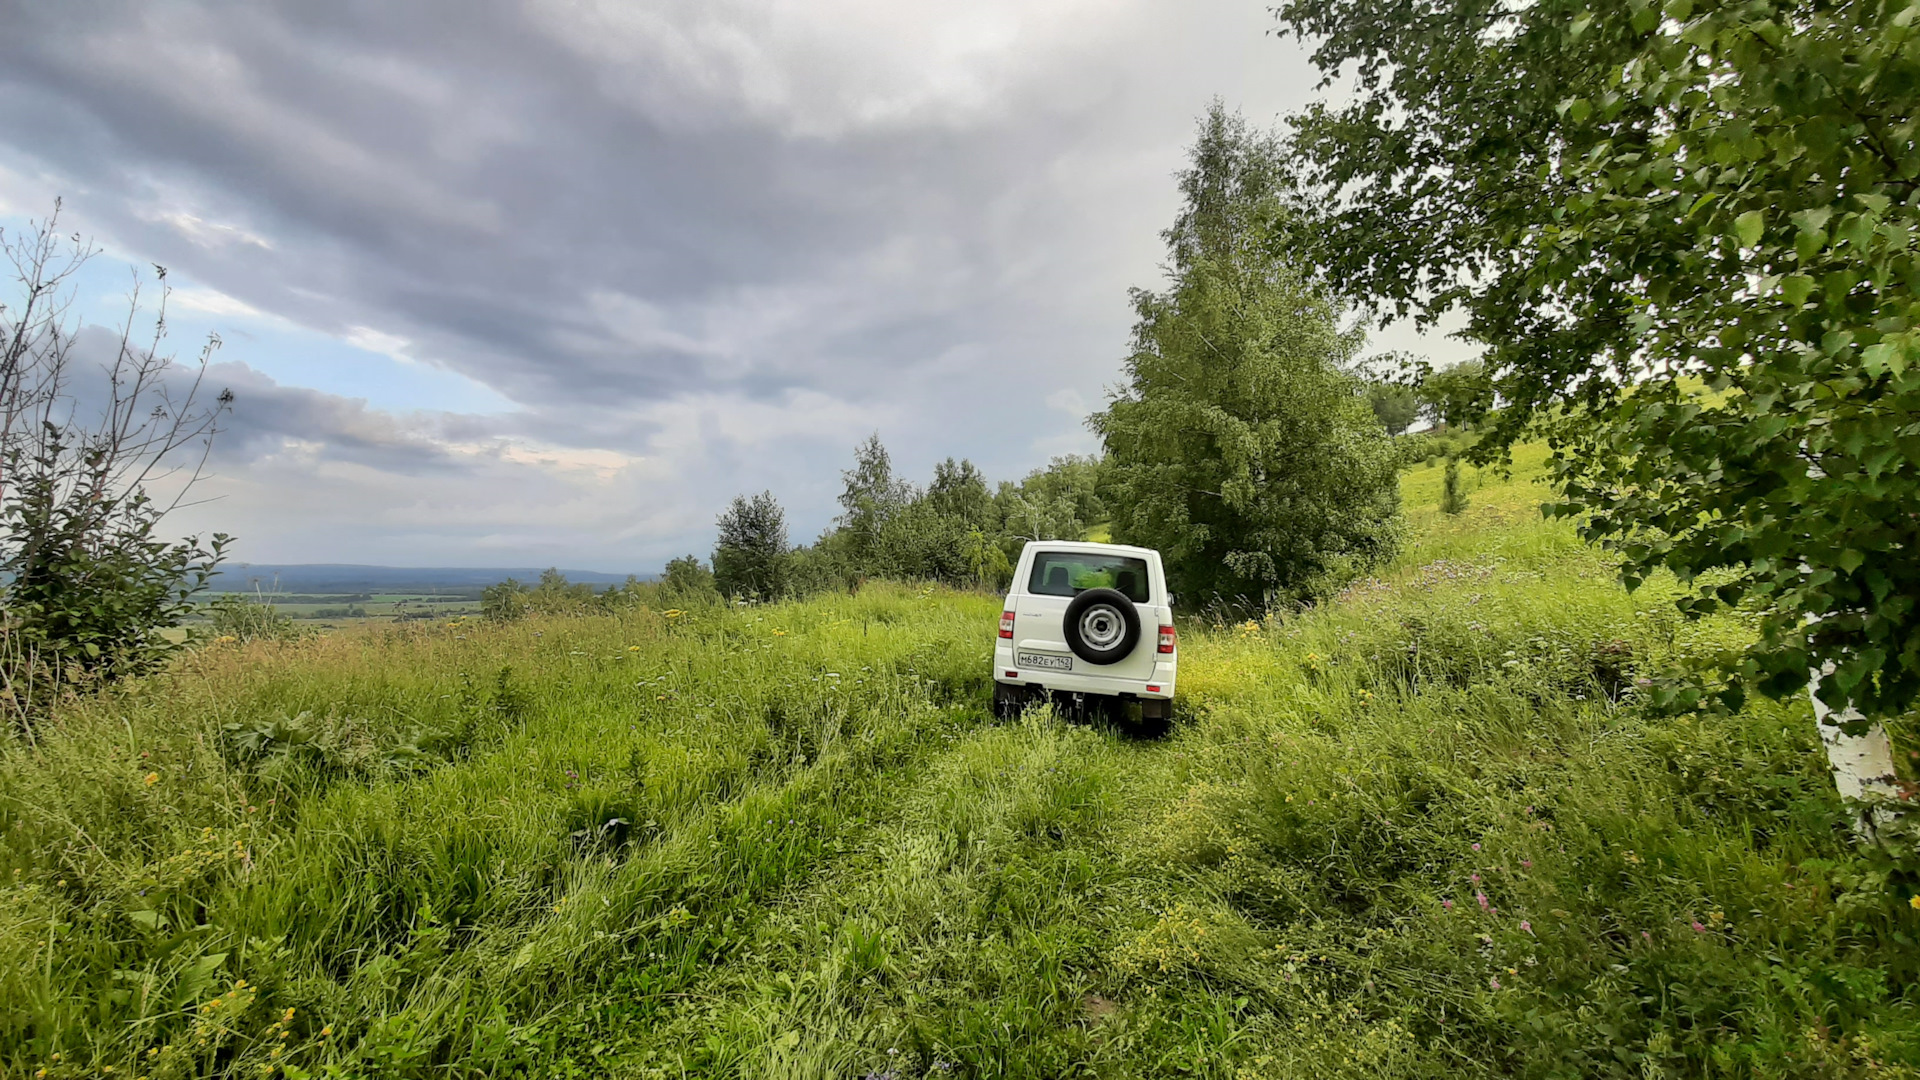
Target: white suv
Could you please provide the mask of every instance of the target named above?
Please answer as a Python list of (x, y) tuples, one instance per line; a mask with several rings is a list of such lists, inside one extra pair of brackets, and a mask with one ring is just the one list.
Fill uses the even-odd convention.
[(1159, 552), (1146, 548), (1087, 542), (1036, 541), (1025, 544), (1004, 606), (994, 658), (995, 713), (1003, 717), (1017, 715), (1026, 704), (1055, 695), (1070, 695), (1067, 703), (1082, 707), (1090, 700), (1113, 711), (1137, 701), (1143, 721), (1167, 722), (1175, 686), (1177, 655), (1171, 601)]

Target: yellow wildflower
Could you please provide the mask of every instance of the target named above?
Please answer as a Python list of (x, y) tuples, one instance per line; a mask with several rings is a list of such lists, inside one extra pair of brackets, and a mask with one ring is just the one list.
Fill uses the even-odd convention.
[(159, 779), (157, 772), (149, 772), (144, 778), (144, 783), (149, 786), (157, 783)]
[(1915, 895), (1910, 900), (1910, 907), (1920, 911), (1920, 895)]

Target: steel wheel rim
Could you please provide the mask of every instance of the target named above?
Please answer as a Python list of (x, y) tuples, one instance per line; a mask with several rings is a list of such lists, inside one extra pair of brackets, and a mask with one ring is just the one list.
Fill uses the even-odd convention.
[(1125, 622), (1120, 612), (1110, 604), (1096, 604), (1083, 613), (1079, 621), (1079, 630), (1083, 641), (1091, 647), (1102, 650), (1111, 648), (1118, 644), (1125, 632)]

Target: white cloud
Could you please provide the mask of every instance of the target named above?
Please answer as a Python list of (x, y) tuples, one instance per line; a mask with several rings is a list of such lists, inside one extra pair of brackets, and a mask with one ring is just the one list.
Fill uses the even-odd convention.
[(169, 295), (169, 304), (217, 316), (256, 318), (266, 317), (263, 313), (251, 305), (214, 289), (202, 287), (173, 288)]
[(212, 221), (182, 210), (165, 210), (152, 213), (151, 220), (164, 224), (201, 247), (214, 248), (236, 245), (248, 245), (268, 251), (273, 250), (273, 244), (264, 237), (235, 224)]
[(367, 351), (387, 356), (404, 363), (413, 363), (415, 358), (408, 353), (411, 343), (408, 339), (365, 326), (350, 326), (342, 338), (348, 344)]

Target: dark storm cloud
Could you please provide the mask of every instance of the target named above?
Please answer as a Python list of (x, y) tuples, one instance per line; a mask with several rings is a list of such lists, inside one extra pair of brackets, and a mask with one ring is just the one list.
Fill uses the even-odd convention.
[[(433, 5), (75, 3), (25, 5), (0, 45), (5, 92), (0, 136), (91, 182), (118, 189), (124, 205), (89, 209), (156, 248), (180, 248), (193, 229), (167, 201), (208, 209), (203, 220), (239, 217), (263, 243), (225, 242), (193, 257), (202, 278), (255, 306), (338, 327), (373, 317), (524, 403), (571, 401), (587, 383), (602, 399), (661, 395), (727, 383), (762, 395), (801, 385), (862, 385), (881, 369), (918, 359), (993, 300), (984, 206), (1047, 153), (1042, 121), (1066, 133), (1085, 126), (1085, 115), (1034, 116), (958, 138), (951, 129), (898, 126), (820, 134), (749, 113), (726, 94), (657, 105), (644, 95), (665, 92), (606, 57), (583, 56), (567, 32), (527, 7), (462, 1)], [(860, 326), (786, 342), (787, 355), (759, 356), (726, 332), (739, 307), (783, 300), (787, 284), (829, 285), (849, 276), (882, 288), (897, 326), (871, 341)], [(892, 292), (878, 275), (889, 258), (938, 275), (935, 293)], [(823, 298), (800, 287), (792, 302), (831, 306), (850, 297)], [(837, 363), (813, 369), (804, 353), (829, 351)]]
[[(185, 0), (0, 0), (0, 202), (64, 192), (76, 219), (119, 250), (161, 262), (260, 313), (475, 378), (520, 406), (506, 417), (403, 413), (232, 369), (240, 398), (220, 461), (257, 466), (234, 487), (231, 513), (300, 514), (298, 501), (251, 510), (261, 476), (298, 487), (302, 476), (368, 508), (355, 542), (411, 550), (375, 520), (401, 504), (409, 477), (434, 478), (437, 521), (482, 522), (499, 487), (543, 493), (541, 475), (599, 491), (669, 554), (698, 543), (728, 494), (772, 486), (793, 506), (799, 536), (826, 523), (839, 468), (865, 431), (878, 427), (911, 470), (953, 453), (1007, 476), (1087, 442), (1080, 421), (1125, 352), (1127, 285), (1151, 283), (1182, 147), (1209, 97), (1221, 93), (1262, 123), (1311, 79), (1286, 50), (1262, 40), (1263, 7), (1234, 0), (987, 0), (961, 5), (872, 0), (655, 0), (419, 0), (415, 3)], [(619, 552), (636, 528), (554, 511), (598, 550)], [(500, 507), (497, 543), (516, 544), (526, 512)]]

